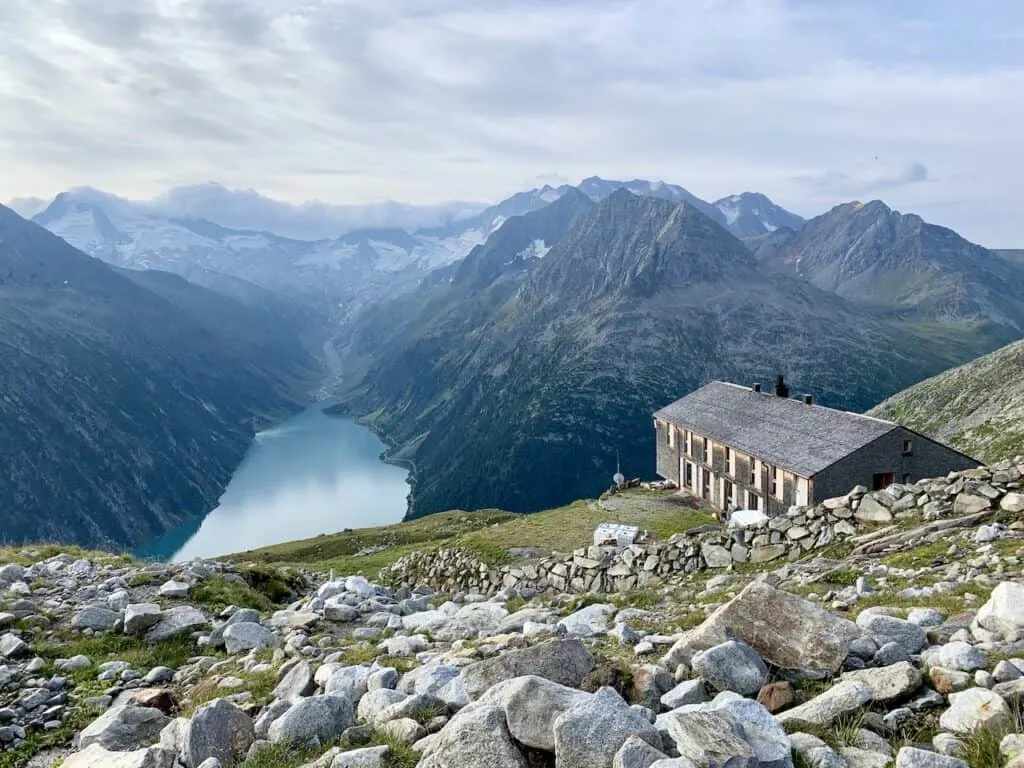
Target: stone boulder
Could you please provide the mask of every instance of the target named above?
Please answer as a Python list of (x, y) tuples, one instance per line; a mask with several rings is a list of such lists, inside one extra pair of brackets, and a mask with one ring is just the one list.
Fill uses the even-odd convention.
[(256, 622), (239, 622), (231, 624), (225, 628), (223, 635), (226, 650), (230, 654), (235, 654), (251, 650), (259, 650), (277, 645), (278, 641), (273, 632)]
[(123, 627), (123, 631), (127, 634), (140, 634), (157, 624), (162, 619), (162, 611), (159, 605), (154, 603), (142, 603), (138, 604), (128, 604), (125, 609)]
[(333, 695), (324, 695), (300, 699), (286, 712), (272, 723), (268, 731), (269, 740), (274, 743), (291, 742), (300, 744), (325, 743), (336, 737), (353, 724), (353, 707), (347, 696)]
[(170, 718), (155, 708), (131, 706), (117, 706), (109, 709), (80, 732), (79, 747), (84, 748), (94, 743), (108, 750), (118, 752), (134, 751), (151, 745), (158, 741), (162, 730), (170, 723)]
[(556, 640), (547, 641), (531, 647), (506, 652), (494, 657), (470, 664), (462, 670), (461, 676), (467, 694), (471, 700), (478, 698), (490, 687), (505, 680), (528, 675), (534, 675), (570, 687), (579, 687), (586, 676), (595, 666), (595, 659), (579, 639)]
[(424, 751), (416, 768), (499, 768), (530, 768), (527, 759), (514, 743), (509, 733), (505, 713), (501, 707), (481, 702), (475, 702), (458, 712)]
[(282, 677), (275, 688), (273, 694), (275, 698), (292, 702), (297, 699), (311, 695), (316, 689), (316, 684), (314, 678), (314, 671), (309, 661), (303, 660), (291, 667)]
[(681, 765), (738, 768), (758, 768), (759, 763), (751, 746), (734, 732), (732, 722), (722, 714), (717, 712), (695, 710), (691, 711), (677, 710), (658, 719), (666, 730), (667, 736), (682, 760)]
[(89, 606), (77, 612), (72, 619), (72, 628), (80, 630), (89, 629), (95, 631), (111, 631), (121, 619), (120, 614), (112, 610), (98, 606)]
[(850, 642), (862, 634), (857, 626), (800, 597), (774, 588), (764, 582), (753, 581), (737, 596), (714, 612), (699, 626), (683, 634), (662, 661), (663, 666), (673, 670), (682, 662), (690, 663), (695, 652), (733, 640), (745, 642), (765, 661), (785, 669), (815, 670), (833, 674), (839, 670), (847, 656)]
[(872, 688), (867, 684), (857, 680), (847, 680), (838, 683), (830, 689), (799, 706), (776, 715), (777, 721), (783, 725), (794, 724), (807, 724), (826, 727), (839, 717), (853, 712), (872, 700)]
[(209, 619), (203, 612), (191, 606), (178, 606), (162, 612), (159, 621), (144, 635), (149, 642), (158, 642), (209, 627)]
[(1004, 699), (992, 691), (982, 688), (970, 688), (965, 691), (948, 695), (950, 706), (940, 717), (939, 724), (943, 729), (958, 733), (968, 733), (981, 729), (998, 730), (1009, 726), (1013, 719), (1011, 711)]
[(711, 702), (700, 707), (701, 711), (714, 712), (732, 723), (732, 731), (749, 745), (762, 768), (793, 768), (789, 738), (783, 727), (764, 706), (753, 700), (729, 693), (721, 693)]
[(1014, 642), (1021, 638), (1024, 628), (1024, 585), (1014, 582), (1000, 582), (992, 592), (989, 600), (979, 609), (976, 619), (978, 625), (984, 629), (997, 633), (1009, 642)]
[(890, 523), (893, 519), (892, 512), (884, 505), (877, 500), (873, 495), (869, 494), (862, 498), (854, 514), (854, 518), (860, 522), (875, 523)]
[(8, 633), (0, 637), (0, 658), (9, 659), (15, 659), (27, 656), (31, 652), (29, 646), (19, 637), (13, 634)]
[(125, 752), (110, 751), (95, 743), (63, 759), (62, 768), (174, 768), (175, 756), (173, 752), (159, 747), (151, 747)]
[(505, 713), (509, 732), (514, 739), (529, 747), (550, 752), (555, 750), (553, 723), (563, 713), (575, 706), (590, 699), (592, 695), (533, 675), (511, 679), (497, 684), (486, 691), (479, 701), (483, 704), (492, 704), (501, 707)]
[(432, 694), (455, 709), (461, 708), (470, 702), (459, 667), (435, 662), (418, 667), (401, 676), (396, 690), (410, 695), (417, 694)]
[(0, 583), (9, 584), (23, 580), (25, 575), (25, 568), (18, 564), (13, 563), (0, 566)]
[(857, 618), (857, 625), (873, 638), (881, 648), (889, 643), (895, 643), (907, 654), (917, 654), (927, 643), (927, 635), (925, 629), (920, 626), (909, 621), (879, 613), (864, 611)]
[(183, 598), (187, 597), (191, 586), (185, 582), (170, 580), (161, 585), (158, 591), (159, 595), (163, 597), (174, 598)]
[(383, 688), (370, 690), (359, 699), (356, 711), (357, 718), (363, 722), (376, 725), (380, 722), (381, 715), (393, 705), (408, 699), (410, 695), (394, 690)]
[(366, 747), (340, 753), (333, 757), (328, 768), (388, 768), (391, 749), (387, 744), (382, 746)]
[(659, 761), (667, 759), (667, 757), (661, 750), (657, 749), (639, 737), (630, 736), (615, 755), (612, 764), (611, 768), (648, 768)]
[(768, 673), (767, 668), (755, 651), (746, 643), (728, 641), (695, 655), (692, 661), (693, 671), (716, 691), (733, 691), (745, 696), (755, 695), (766, 682)]
[(900, 701), (909, 697), (921, 687), (923, 677), (920, 671), (911, 663), (904, 661), (888, 666), (854, 671), (846, 673), (842, 676), (842, 680), (852, 680), (864, 683), (869, 687), (873, 701), (886, 704)]
[(223, 765), (232, 765), (243, 760), (255, 739), (254, 724), (249, 716), (225, 699), (218, 699), (200, 707), (183, 728), (181, 751), (186, 768), (197, 768), (209, 758), (215, 758)]
[(612, 620), (618, 609), (612, 604), (591, 604), (561, 619), (557, 625), (565, 630), (566, 634), (575, 637), (589, 637), (606, 633), (610, 627)]
[(969, 768), (968, 764), (959, 758), (943, 755), (933, 752), (913, 747), (902, 747), (895, 758), (895, 768)]
[(579, 701), (554, 719), (553, 730), (555, 752), (558, 765), (567, 768), (606, 768), (611, 765), (616, 754), (629, 737), (635, 736), (658, 748), (662, 745), (661, 736), (648, 719), (635, 710), (611, 688), (602, 688), (595, 693)]
[(375, 670), (368, 665), (355, 665), (338, 668), (332, 672), (325, 685), (325, 693), (329, 695), (337, 695), (346, 697), (354, 709), (359, 700), (368, 691), (368, 680)]

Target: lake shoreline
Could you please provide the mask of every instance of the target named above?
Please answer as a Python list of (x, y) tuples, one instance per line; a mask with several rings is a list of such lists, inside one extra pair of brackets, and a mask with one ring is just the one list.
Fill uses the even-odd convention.
[(293, 416), (255, 433), (246, 454), (235, 469), (223, 494), (206, 512), (134, 548), (137, 555), (146, 559), (174, 562), (200, 557), (216, 557), (228, 550), (239, 551), (330, 533), (350, 527), (368, 527), (393, 524), (405, 518), (411, 485), (407, 482), (414, 462), (390, 454), (387, 444), (370, 424), (351, 418), (340, 418), (331, 401), (319, 401)]
[(406, 510), (402, 520), (406, 521), (414, 519), (415, 501), (415, 490), (418, 474), (417, 465), (412, 457), (399, 455), (402, 451), (408, 450), (411, 443), (413, 451), (426, 435), (421, 436), (403, 446), (398, 446), (396, 442), (381, 426), (366, 415), (356, 416), (344, 403), (336, 403), (323, 410), (324, 414), (331, 417), (351, 420), (373, 432), (386, 447), (379, 457), (383, 463), (402, 468), (408, 471), (406, 482), (409, 487)]

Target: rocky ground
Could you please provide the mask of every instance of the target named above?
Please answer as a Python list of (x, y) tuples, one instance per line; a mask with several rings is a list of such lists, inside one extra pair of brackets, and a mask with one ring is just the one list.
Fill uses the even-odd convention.
[[(1024, 693), (1024, 528), (1019, 511), (1004, 513), (871, 552), (870, 543), (787, 563), (736, 563), (615, 594), (571, 595), (508, 587), (494, 595), (435, 593), (425, 586), (384, 587), (357, 575), (311, 574), (260, 566), (199, 562), (173, 566), (144, 564), (108, 555), (25, 549), (0, 553), (7, 562), (0, 570), (0, 766), (155, 768), (245, 766), (531, 768), (799, 766), (873, 768), (1024, 766), (1024, 737), (1019, 706)], [(1015, 464), (999, 480), (1001, 499), (1019, 492), (1022, 482)], [(880, 527), (881, 541), (904, 533)]]

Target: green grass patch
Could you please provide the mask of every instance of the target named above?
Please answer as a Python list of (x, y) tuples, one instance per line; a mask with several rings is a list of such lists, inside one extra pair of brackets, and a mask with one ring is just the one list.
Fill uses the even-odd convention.
[(980, 728), (961, 737), (965, 748), (960, 756), (971, 768), (1001, 768), (1004, 763), (999, 747), (1003, 737), (1009, 733), (1015, 732), (1011, 729), (988, 729)]
[[(403, 555), (419, 550), (449, 544), (460, 536), (490, 525), (517, 518), (516, 514), (495, 510), (477, 512), (452, 511), (393, 525), (359, 529), (287, 543), (228, 556), (224, 559), (265, 564), (287, 565), (323, 571), (334, 569), (339, 576), (361, 572), (374, 579), (381, 568), (391, 565)], [(360, 555), (360, 551), (384, 547), (383, 551)]]
[(914, 569), (952, 562), (955, 556), (947, 554), (951, 546), (950, 540), (942, 538), (934, 542), (920, 545), (888, 556), (880, 561), (889, 567), (907, 569)]
[(138, 671), (146, 671), (157, 666), (165, 666), (175, 669), (184, 665), (189, 658), (198, 654), (191, 638), (185, 637), (174, 638), (156, 643), (150, 643), (140, 638), (117, 634), (85, 635), (68, 634), (48, 639), (34, 645), (36, 653), (45, 660), (51, 662), (58, 658), (70, 658), (77, 655), (85, 655), (94, 663), (92, 667), (80, 670), (71, 677), (77, 680), (94, 678), (99, 664), (109, 661), (125, 661)]
[[(634, 525), (651, 532), (658, 540), (667, 540), (672, 534), (715, 521), (710, 511), (695, 508), (694, 502), (673, 493), (636, 490), (616, 495), (617, 510), (607, 510), (590, 501), (578, 501), (563, 507), (527, 515), (489, 509), (473, 512), (451, 511), (388, 526), (360, 529), (293, 542), (227, 556), (229, 560), (271, 564), (284, 564), (322, 571), (333, 569), (340, 575), (361, 572), (371, 578), (377, 578), (380, 571), (408, 553), (445, 547), (460, 548), (474, 554), (487, 565), (500, 565), (510, 561), (509, 548), (533, 549), (542, 557), (554, 552), (568, 553), (591, 542), (594, 528), (601, 523), (610, 521)], [(363, 550), (384, 549), (360, 555)]]
[(267, 597), (249, 586), (221, 576), (216, 576), (206, 579), (192, 586), (189, 591), (189, 597), (191, 601), (201, 604), (215, 611), (220, 611), (230, 605), (255, 609), (265, 613), (273, 610), (273, 604)]
[(97, 562), (114, 565), (119, 564), (129, 564), (136, 561), (128, 554), (96, 550), (88, 550), (78, 546), (54, 543), (39, 543), (22, 546), (0, 546), (0, 565), (13, 563), (28, 566), (38, 561), (49, 559), (60, 554), (66, 554), (79, 559), (87, 559)]
[[(222, 674), (218, 674), (216, 678), (208, 678), (203, 680), (193, 689), (189, 698), (189, 703), (182, 711), (183, 716), (190, 717), (199, 707), (216, 699), (247, 691), (253, 695), (253, 701), (261, 706), (270, 702), (273, 698), (272, 693), (278, 682), (277, 671), (271, 670), (264, 672), (248, 672), (242, 669), (238, 669)], [(219, 680), (228, 676), (236, 677), (244, 681), (245, 685), (241, 687), (231, 688), (219, 688)]]
[(329, 749), (332, 745), (313, 747), (287, 743), (278, 743), (269, 746), (259, 752), (255, 757), (240, 764), (240, 768), (296, 768), (317, 759)]
[[(979, 608), (989, 597), (993, 588), (974, 582), (960, 584), (948, 592), (931, 596), (904, 599), (889, 591), (883, 592), (879, 591), (862, 596), (853, 607), (851, 618), (855, 619), (858, 614), (867, 607), (886, 606), (905, 609), (920, 607), (933, 608), (948, 617), (965, 611)], [(969, 594), (975, 595), (977, 599), (969, 602), (964, 598)]]

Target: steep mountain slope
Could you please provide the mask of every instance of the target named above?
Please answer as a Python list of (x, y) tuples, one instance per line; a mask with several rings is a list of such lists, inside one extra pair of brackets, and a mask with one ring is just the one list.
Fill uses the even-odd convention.
[(0, 539), (11, 541), (48, 539), (89, 544), (131, 545), (211, 508), (261, 421), (294, 409), (316, 372), (286, 323), (272, 324), (262, 311), (165, 274), (122, 273), (76, 250), (47, 231), (0, 206), (0, 476)]
[[(618, 191), (581, 217), (521, 279), (507, 299), (483, 312), (470, 308), (481, 287), (445, 302), (444, 316), (476, 318), (470, 329), (444, 323), (430, 308), (402, 328), (398, 354), (386, 353), (351, 381), (343, 403), (350, 413), (364, 414), (416, 463), (413, 515), (451, 508), (499, 507), (529, 512), (596, 492), (609, 481), (618, 449), (628, 475), (653, 472), (650, 413), (712, 378), (743, 381), (764, 380), (783, 370), (800, 390), (812, 391), (822, 403), (862, 409), (884, 396), (947, 366), (947, 356), (966, 360), (977, 347), (940, 344), (885, 321), (796, 277), (764, 273), (753, 254), (737, 239), (692, 206)], [(438, 325), (458, 330), (431, 334)]]
[(398, 370), (415, 366), (424, 354), (461, 344), (490, 319), (491, 313), (517, 290), (529, 272), (538, 266), (546, 254), (580, 216), (594, 207), (595, 203), (576, 188), (566, 187), (563, 195), (541, 209), (511, 218), (483, 244), (474, 248), (464, 260), (432, 273), (414, 290), (393, 300), (370, 307), (355, 325), (349, 340), (345, 367), (364, 372), (368, 366)]
[(807, 222), (799, 232), (780, 230), (762, 241), (756, 252), (762, 263), (789, 274), (800, 276), (816, 286), (863, 305), (915, 314), (919, 319), (955, 323), (983, 320), (1003, 328), (1002, 343), (1024, 334), (1024, 303), (1017, 298), (1024, 292), (1024, 269), (963, 238), (952, 230), (924, 222), (919, 216), (899, 214), (878, 200), (866, 204), (849, 202)]
[(799, 230), (804, 224), (803, 218), (782, 208), (760, 193), (745, 192), (717, 200), (713, 204), (722, 214), (726, 228), (736, 236), (742, 238), (756, 237), (784, 228)]
[(870, 414), (895, 421), (953, 446), (983, 461), (992, 463), (1024, 454), (1024, 341), (1018, 341), (961, 366), (935, 376), (889, 398), (871, 410)]

